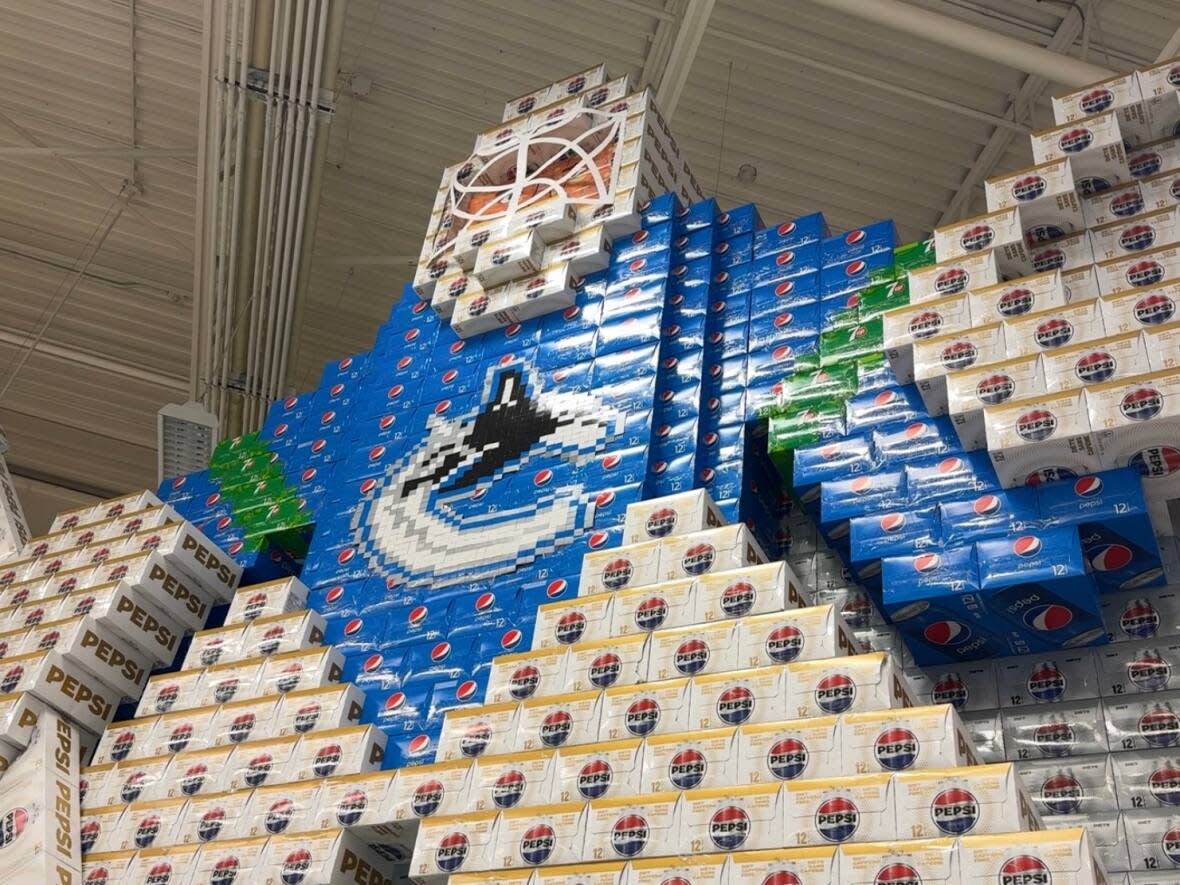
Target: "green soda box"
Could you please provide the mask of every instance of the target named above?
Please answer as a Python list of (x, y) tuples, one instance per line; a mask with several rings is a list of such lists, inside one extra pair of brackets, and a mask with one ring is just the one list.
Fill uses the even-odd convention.
[(909, 293), (908, 280), (905, 276), (893, 281), (868, 287), (861, 292), (858, 304), (858, 322), (864, 322), (880, 316), (889, 310), (909, 305)]
[(866, 321), (820, 333), (820, 367), (827, 368), (846, 361), (881, 352), (883, 348), (883, 326), (880, 316)]
[(844, 435), (846, 426), (845, 400), (837, 397), (827, 397), (819, 399), (811, 399), (785, 404), (781, 411), (768, 421), (769, 448), (772, 454), (791, 450)]
[(899, 278), (906, 278), (908, 271), (936, 263), (933, 237), (927, 239), (904, 244), (895, 248), (894, 253), (894, 261), (896, 273)]

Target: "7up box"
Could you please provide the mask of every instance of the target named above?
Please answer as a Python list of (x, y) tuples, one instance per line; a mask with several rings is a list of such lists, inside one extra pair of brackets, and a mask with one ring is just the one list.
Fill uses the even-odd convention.
[(766, 784), (761, 786), (727, 787), (689, 791), (683, 795), (678, 847), (694, 854), (781, 847), (784, 822), (784, 806), (783, 797), (777, 784)]

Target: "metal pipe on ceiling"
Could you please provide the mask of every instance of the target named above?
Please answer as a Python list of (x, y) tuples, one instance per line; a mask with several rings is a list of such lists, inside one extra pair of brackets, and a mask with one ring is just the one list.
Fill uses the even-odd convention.
[(814, 5), (837, 11), (845, 15), (936, 43), (1071, 87), (1079, 87), (1115, 76), (1118, 72), (1092, 63), (1054, 52), (1039, 46), (923, 8), (895, 0), (806, 0)]

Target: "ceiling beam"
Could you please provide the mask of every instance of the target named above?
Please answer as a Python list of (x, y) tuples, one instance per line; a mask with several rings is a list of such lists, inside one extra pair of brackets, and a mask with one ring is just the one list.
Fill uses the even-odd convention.
[(611, 5), (634, 12), (651, 16), (651, 17), (662, 20), (674, 21), (676, 17), (674, 13), (669, 12), (659, 7), (649, 5), (637, 0), (606, 0)]
[(1180, 27), (1178, 27), (1161, 50), (1156, 59), (1156, 63), (1164, 62), (1180, 53)]
[(656, 102), (666, 120), (671, 120), (691, 70), (692, 65), (706, 29), (715, 4), (715, 0), (689, 0), (681, 19), (673, 45), (656, 87)]
[[(672, 41), (676, 30), (677, 18), (658, 18), (639, 78), (639, 86), (649, 86), (657, 84), (665, 68)], [(664, 10), (675, 15), (680, 0), (664, 0)]]
[[(977, 187), (992, 174), (1010, 146), (1015, 134), (1010, 128), (997, 127), (992, 133), (937, 222), (936, 226), (947, 224), (962, 218)], [(1049, 81), (1037, 75), (1028, 75), (1011, 100), (1005, 115), (1019, 122), (1027, 116), (1048, 87)], [(1052, 52), (1065, 53), (1083, 32), (1083, 19), (1075, 7), (1070, 7), (1046, 47)], [(1095, 9), (1098, 5), (1096, 1), (1090, 8)]]
[(143, 159), (148, 158), (163, 158), (196, 159), (197, 149), (189, 148), (105, 147), (79, 146), (54, 146), (36, 147), (0, 146), (0, 157), (17, 157), (24, 156), (35, 157), (46, 156), (58, 158), (119, 158), (126, 157)]

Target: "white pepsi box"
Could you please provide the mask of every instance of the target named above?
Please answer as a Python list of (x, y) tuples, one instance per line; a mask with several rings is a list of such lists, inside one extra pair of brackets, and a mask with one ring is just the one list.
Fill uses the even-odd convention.
[(393, 788), (398, 775), (397, 771), (380, 771), (364, 774), (330, 778), (323, 783), (314, 826), (318, 829), (345, 827), (366, 841), (382, 854), (408, 858), (412, 851), (416, 825), (408, 825), (391, 821), (387, 810), (391, 805)]
[[(239, 876), (248, 881), (258, 881), (266, 876), (268, 869), (266, 854), (269, 847), (269, 840), (265, 838), (248, 839), (226, 839), (204, 846), (195, 858), (192, 874), (192, 881), (217, 881), (232, 874), (235, 878)], [(302, 864), (297, 868), (302, 873)], [(354, 861), (360, 861), (354, 854)]]
[(730, 856), (728, 885), (763, 885), (768, 882), (801, 883), (821, 885), (833, 885), (841, 881), (836, 847), (832, 846), (816, 846), (812, 847), (734, 853)]
[[(1110, 334), (1099, 340), (1042, 352), (1040, 358), (1046, 393), (1055, 393), (1151, 371), (1148, 339), (1137, 330), (1119, 334)], [(1110, 329), (1110, 321), (1107, 317), (1103, 322)]]
[(341, 885), (368, 877), (370, 881), (387, 867), (388, 860), (354, 834), (344, 829), (330, 829), (309, 833), (286, 833), (268, 838), (262, 864), (266, 875), (256, 877), (261, 885), (285, 885), (288, 880), (301, 874), (306, 876), (307, 881), (321, 881), (333, 885)]
[(300, 740), (292, 757), (289, 771), (293, 779), (300, 780), (323, 778), (332, 776), (365, 773), (379, 769), (385, 756), (386, 734), (370, 725), (359, 725), (338, 729), (317, 731), (306, 735)]
[(646, 751), (643, 739), (626, 740), (563, 748), (556, 754), (552, 802), (586, 801), (623, 796), (633, 796), (643, 793), (643, 775)]
[(494, 704), (523, 701), (531, 697), (542, 697), (563, 693), (566, 685), (565, 680), (568, 646), (556, 646), (548, 648), (507, 655), (500, 655), (493, 659), (489, 672), (485, 703)]
[(737, 670), (693, 678), (690, 720), (694, 729), (711, 729), (782, 720), (791, 717), (785, 699), (784, 670), (779, 665), (749, 670)]
[(1111, 756), (1116, 792), (1123, 810), (1180, 806), (1180, 754), (1170, 748), (1117, 754)]
[(685, 579), (626, 590), (613, 594), (611, 627), (610, 635), (618, 637), (649, 633), (654, 630), (676, 628), (698, 623), (696, 599), (697, 587), (696, 579)]
[(92, 766), (149, 756), (153, 740), (153, 735), (159, 720), (159, 716), (154, 714), (149, 716), (115, 722), (102, 732), (91, 762)]
[(738, 624), (738, 640), (739, 666), (755, 668), (806, 660), (819, 660), (853, 653), (856, 647), (855, 637), (833, 605), (818, 605), (799, 609), (793, 609), (742, 618)]
[(277, 736), (273, 730), (277, 724), (276, 715), (279, 705), (279, 699), (272, 696), (257, 698), (248, 698), (221, 705), (217, 710), (211, 722), (212, 738), (212, 746), (232, 745)]
[(1010, 320), (1031, 313), (1047, 309), (1064, 307), (1067, 302), (1061, 271), (1055, 270), (1017, 278), (989, 287), (972, 290), (968, 296), (972, 323), (985, 324)]
[(320, 645), (324, 638), (324, 619), (317, 611), (307, 609), (254, 620), (244, 628), (241, 643), (241, 652), (244, 657), (274, 655), (311, 648)]
[(1030, 269), (1030, 258), (1025, 243), (1019, 207), (1013, 206), (939, 227), (934, 230), (935, 255), (938, 262), (952, 261), (961, 257), (989, 250), (993, 250), (1000, 272), (1007, 277), (1024, 276)]
[(122, 804), (88, 808), (80, 814), (79, 841), (83, 862), (91, 853), (102, 853), (115, 850), (115, 840), (126, 806)]
[(1158, 326), (1168, 323), (1177, 318), (1177, 306), (1180, 302), (1180, 281), (1165, 281), (1159, 285), (1148, 287), (1141, 290), (1127, 290), (1102, 297), (1099, 301), (1107, 331), (1111, 335), (1127, 332), (1149, 331)]
[(696, 885), (729, 885), (727, 856), (723, 854), (712, 854), (692, 857), (658, 858), (644, 859), (627, 864), (625, 885), (664, 885), (664, 883), (690, 882)]
[(680, 830), (677, 848), (695, 854), (776, 848), (782, 846), (785, 817), (783, 796), (777, 783), (736, 788), (732, 786), (690, 791), (681, 795)]
[(495, 868), (496, 826), (499, 813), (494, 811), (437, 816), (425, 819), (419, 826), (410, 867), (410, 878), (423, 885), (445, 885), (451, 875), (462, 872), (474, 872)]
[[(276, 693), (273, 689), (269, 692), (264, 692), (260, 683), (260, 677), (263, 669), (261, 659), (256, 658), (247, 660), (218, 664), (204, 669), (196, 702), (190, 706), (208, 707), (230, 702), (241, 697), (249, 697), (265, 693)], [(173, 709), (184, 709), (180, 701)], [(181, 675), (188, 671), (180, 671)]]
[(636, 685), (648, 679), (648, 647), (650, 642), (648, 634), (636, 634), (630, 636), (606, 639), (590, 643), (582, 643), (569, 647), (564, 678), (565, 690), (576, 692), (594, 689), (605, 689), (614, 686)]
[(709, 573), (697, 579), (696, 591), (697, 619), (703, 622), (758, 615), (798, 607), (804, 605), (805, 593), (787, 563), (780, 561), (728, 571)]
[(536, 273), (541, 270), (546, 243), (533, 231), (527, 230), (481, 245), (478, 249), (473, 270), (474, 276), (485, 289), (490, 289)]
[(1102, 295), (1109, 295), (1130, 289), (1143, 289), (1180, 276), (1180, 245), (1172, 244), (1098, 263), (1095, 267), (1099, 289)]
[(480, 757), (472, 767), (467, 804), (476, 811), (497, 810), (551, 804), (557, 757), (554, 751), (541, 750), (527, 753), (514, 752), (505, 755)]
[(978, 764), (978, 759), (972, 742), (953, 707), (942, 705), (934, 707), (916, 707), (910, 709), (847, 714), (842, 721), (842, 763), (844, 772), (862, 774), (881, 772), (895, 773), (912, 769), (947, 768)]
[(658, 540), (588, 553), (583, 559), (579, 592), (582, 596), (600, 593), (617, 591), (660, 582), (661, 545)]
[(1067, 303), (1072, 303), (1097, 299), (1102, 294), (1095, 265), (1089, 265), (1062, 272), (1062, 282), (1066, 292)]
[(1115, 793), (1114, 770), (1111, 757), (1105, 754), (1074, 759), (1044, 759), (1017, 763), (1016, 767), (1027, 790), (1045, 820), (1068, 814), (1093, 814), (1116, 811), (1119, 807), (1119, 795)]
[[(107, 799), (111, 803), (145, 801), (160, 798), (170, 798), (165, 795), (169, 781), (168, 771), (173, 757), (160, 756), (120, 763), (110, 779)], [(106, 802), (97, 802), (93, 804), (109, 804)]]
[(608, 593), (599, 593), (592, 596), (582, 596), (545, 605), (539, 608), (533, 630), (533, 650), (539, 650), (572, 645), (581, 642), (590, 642), (608, 638), (611, 634), (611, 611), (613, 596)]
[(1068, 703), (1097, 698), (1101, 695), (1097, 666), (1092, 650), (1080, 649), (1047, 655), (1033, 654), (996, 661), (996, 673), (1000, 707), (1016, 707), (1039, 704)]
[(984, 410), (989, 407), (1000, 405), (1010, 400), (1045, 393), (1045, 383), (1041, 360), (1035, 355), (975, 365), (962, 370), (948, 373), (945, 380), (947, 399), (947, 410), (960, 442), (967, 452), (987, 448)]
[(1157, 202), (1148, 199), (1146, 190), (1140, 181), (1131, 181), (1108, 190), (1086, 195), (1082, 199), (1082, 207), (1086, 220), (1086, 226), (1091, 229), (1122, 220), (1128, 220), (1150, 211), (1167, 207), (1172, 200)]
[(914, 379), (924, 402), (931, 415), (947, 414), (949, 405), (947, 375), (952, 372), (959, 372), (980, 365), (998, 362), (1007, 356), (1005, 324), (995, 323), (987, 326), (979, 326), (962, 332), (942, 335), (916, 342), (913, 347)]
[(1094, 263), (1094, 257), (1089, 235), (1087, 231), (1079, 231), (1052, 242), (1040, 244), (1030, 250), (1030, 258), (1031, 272), (1037, 273), (1053, 270), (1060, 270), (1064, 273), (1084, 267), (1088, 267)]
[(234, 662), (246, 656), (242, 654), (242, 644), (244, 629), (241, 625), (199, 631), (193, 635), (181, 666), (181, 670), (198, 670), (221, 663)]
[(517, 748), (518, 728), (518, 707), (514, 701), (490, 706), (456, 708), (448, 711), (444, 717), (441, 733), (438, 740), (437, 760), (443, 762), (466, 758), (473, 759), (483, 755), (497, 755)]
[(1132, 590), (1119, 593), (1104, 594), (1101, 600), (1104, 619), (1111, 642), (1134, 642), (1180, 635), (1180, 594), (1174, 586), (1153, 589), (1150, 593), (1139, 590)]
[(213, 746), (213, 725), (218, 709), (217, 705), (177, 711), (159, 717), (156, 729), (152, 732), (152, 743), (149, 749), (149, 755), (156, 756), (209, 748)]
[(306, 608), (308, 591), (305, 585), (296, 578), (285, 578), (279, 580), (238, 588), (230, 602), (230, 606), (225, 619), (226, 625), (247, 623), (260, 617), (266, 617)]
[(294, 782), (266, 786), (253, 791), (243, 809), (237, 823), (238, 833), (245, 838), (263, 838), (286, 831), (305, 832), (311, 830), (318, 808), (319, 781), (310, 782)]
[(1034, 883), (1039, 881), (1056, 885), (1101, 885), (1108, 881), (1097, 861), (1089, 836), (1083, 827), (1069, 830), (1039, 831), (1015, 834), (968, 836), (959, 841), (960, 871), (964, 882)]
[(786, 683), (789, 715), (796, 718), (875, 710), (883, 710), (914, 706), (914, 701), (901, 670), (888, 653), (874, 653), (834, 659), (797, 662), (787, 665)]
[(1108, 869), (1159, 870), (1173, 870), (1180, 867), (1180, 810), (1172, 808), (1129, 810), (1121, 816), (1122, 856), (1124, 867), (1113, 867), (1108, 864)]
[(1058, 394), (1027, 397), (983, 410), (989, 454), (1001, 483), (1006, 488), (1031, 484), (1094, 472), (1102, 467), (1083, 392), (1076, 390)]
[(583, 856), (584, 861), (632, 860), (647, 857), (665, 857), (683, 851), (684, 843), (680, 829), (680, 793), (674, 791), (638, 796), (627, 796), (594, 800), (588, 804)]
[(761, 784), (795, 780), (833, 777), (843, 773), (842, 738), (842, 723), (838, 717), (830, 716), (746, 726), (739, 729), (737, 749), (738, 765), (738, 784)]
[[(1155, 139), (1139, 146), (1128, 152), (1128, 163), (1132, 176), (1141, 180), (1163, 173), (1175, 172), (1180, 166), (1180, 142), (1175, 131), (1169, 131), (1161, 137), (1157, 134)], [(1169, 112), (1173, 115), (1180, 104), (1173, 98)]]
[(922, 704), (951, 704), (959, 713), (993, 709), (999, 706), (999, 702), (994, 661), (964, 662), (951, 669), (907, 670), (906, 675), (918, 702)]
[[(536, 868), (526, 880), (521, 880), (519, 885), (568, 885), (583, 882), (587, 885), (627, 885), (624, 876), (628, 874), (632, 866), (621, 861), (601, 862), (590, 865), (583, 864), (553, 867)], [(498, 885), (502, 882), (507, 883), (517, 883), (515, 876), (521, 873), (509, 873), (501, 880), (500, 871), (486, 877), (483, 882), (472, 882), (467, 885)], [(455, 885), (463, 885), (463, 881), (455, 879)]]
[(873, 842), (892, 841), (899, 836), (895, 807), (893, 787), (894, 776), (890, 774), (869, 774), (865, 775), (826, 778), (821, 781), (811, 780), (787, 781), (782, 786), (786, 817), (786, 840), (788, 844), (839, 844), (847, 842)]
[(649, 682), (643, 685), (612, 688), (603, 692), (601, 716), (598, 741), (612, 741), (688, 731), (691, 727), (691, 683), (689, 679), (675, 679), (659, 682)]
[(660, 543), (660, 569), (662, 580), (668, 581), (699, 577), (708, 573), (740, 569), (747, 566), (765, 563), (767, 558), (754, 536), (744, 524), (739, 524), (686, 535), (676, 536), (666, 539)]
[(940, 335), (961, 332), (970, 328), (973, 322), (970, 295), (966, 291), (955, 295), (895, 308), (882, 314), (882, 323), (884, 350), (894, 374), (900, 383), (909, 383), (913, 378), (913, 346), (914, 342)]
[(1146, 250), (1170, 245), (1180, 241), (1180, 208), (1173, 206), (1144, 213), (1127, 220), (1119, 220), (1091, 229), (1090, 234), (1095, 262), (1107, 261), (1138, 254)]
[(1001, 714), (997, 709), (991, 711), (963, 713), (962, 718), (963, 724), (970, 737), (981, 762), (990, 763), (1005, 761), (1009, 757), (1006, 749)]
[(575, 802), (562, 804), (514, 808), (501, 812), (496, 828), (496, 846), (493, 853), (492, 865), (498, 869), (531, 868), (540, 866), (576, 863), (582, 859), (586, 820), (585, 803)]
[(1106, 812), (1087, 815), (1072, 815), (1056, 816), (1042, 820), (1046, 829), (1072, 829), (1080, 827), (1085, 828), (1091, 840), (1097, 858), (1108, 873), (1134, 868), (1129, 859), (1128, 836), (1124, 829), (1123, 816), (1116, 812)]
[(1133, 144), (1149, 139), (1140, 78), (1136, 71), (1112, 77), (1053, 97), (1052, 104), (1055, 122), (1060, 125), (1080, 121), (1106, 111), (1117, 112), (1118, 124), (1125, 140)]
[(172, 845), (165, 847), (160, 847), (141, 850), (135, 853), (131, 863), (130, 880), (135, 883), (157, 883), (166, 875), (172, 880), (182, 882), (191, 881), (191, 877), (195, 874), (199, 853), (197, 845)]
[(140, 850), (177, 844), (180, 840), (175, 836), (184, 818), (187, 798), (182, 797), (177, 799), (135, 802), (127, 805), (111, 840), (112, 850)]
[(1055, 239), (1072, 232), (1084, 229), (1087, 225), (1074, 183), (1074, 176), (1069, 158), (1062, 158), (989, 178), (985, 182), (985, 197), (989, 211), (1019, 206), (1022, 225), (1027, 241), (1034, 244)]
[(1120, 644), (1094, 650), (1098, 665), (1100, 682), (1099, 687), (1104, 697), (1149, 692), (1168, 691), (1180, 689), (1180, 639), (1158, 641), (1152, 640)]
[(400, 769), (387, 797), (387, 803), (384, 807), (389, 819), (395, 823), (416, 826), (419, 821), (433, 817), (455, 815), (472, 810), (468, 802), (472, 780), (473, 767), (469, 759), (455, 762), (406, 767)]
[(359, 723), (363, 707), (363, 696), (359, 688), (353, 683), (343, 683), (289, 692), (281, 696), (273, 728), (275, 735), (302, 734), (319, 729), (338, 728)]
[(599, 740), (599, 729), (602, 712), (602, 693), (596, 690), (544, 698), (530, 698), (519, 705), (517, 749), (525, 750), (548, 749), (592, 743)]
[(1039, 817), (1012, 763), (1000, 763), (992, 765), (976, 765), (952, 769), (918, 770), (896, 774), (893, 784), (897, 832), (911, 838), (959, 837), (969, 834), (982, 835), (996, 833), (1039, 829)]
[(1102, 191), (1131, 179), (1123, 144), (1123, 136), (1115, 113), (1109, 111), (1084, 120), (1034, 132), (1031, 137), (1034, 161), (1039, 164), (1063, 158), (1070, 159), (1076, 189), (1083, 195)]
[(728, 620), (674, 629), (655, 631), (651, 636), (648, 652), (648, 680), (662, 680), (696, 676), (733, 670), (741, 666), (739, 643), (739, 622)]
[(1094, 701), (1057, 705), (1047, 708), (1036, 707), (1007, 709), (1002, 712), (1003, 742), (1009, 757), (1015, 760), (1059, 759), (1105, 753), (1108, 749), (1102, 701)]
[(738, 747), (737, 730), (733, 728), (714, 729), (659, 736), (647, 739), (643, 756), (641, 793), (657, 793), (672, 790), (691, 790), (719, 787), (734, 783), (738, 772)]
[[(245, 829), (246, 813), (250, 806), (251, 792), (219, 792), (198, 795), (189, 798), (183, 818), (174, 833), (176, 843), (185, 845), (217, 842), (229, 842), (237, 839)], [(276, 815), (275, 820), (281, 821), (285, 815)]]
[(1002, 281), (994, 252), (989, 250), (966, 254), (951, 260), (908, 271), (910, 305), (921, 304), (972, 290), (995, 285)]
[(727, 521), (717, 508), (706, 490), (698, 489), (669, 496), (628, 504), (624, 524), (623, 543), (629, 545), (712, 529), (725, 525)]
[(1180, 366), (1180, 322), (1167, 324), (1153, 329), (1148, 329), (1144, 331), (1151, 371), (1162, 371)]
[(1088, 301), (1029, 314), (1005, 322), (1005, 339), (1008, 357), (1013, 358), (1052, 351), (1069, 345), (1094, 341), (1105, 337), (1107, 333), (1098, 301)]
[(957, 846), (953, 838), (936, 838), (893, 843), (844, 844), (838, 851), (840, 885), (878, 885), (890, 882), (913, 882), (946, 884), (960, 882)]
[(1103, 704), (1108, 743), (1114, 752), (1173, 748), (1180, 744), (1180, 693), (1176, 692), (1143, 694), (1125, 699), (1106, 699)]

